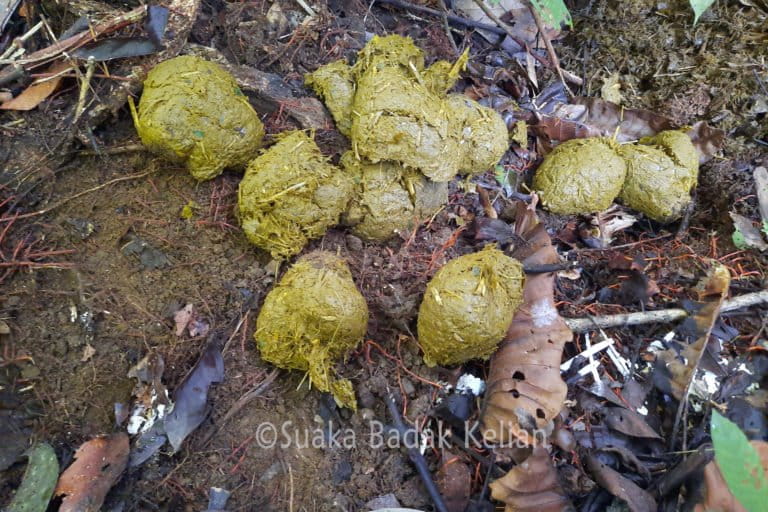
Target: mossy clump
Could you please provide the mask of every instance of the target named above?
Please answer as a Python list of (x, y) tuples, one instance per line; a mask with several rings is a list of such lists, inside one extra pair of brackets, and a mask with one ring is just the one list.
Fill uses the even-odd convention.
[(428, 284), (419, 311), (417, 326), (419, 342), (424, 350), (424, 361), (431, 366), (460, 364), (471, 359), (486, 358), (493, 353), (509, 328), (515, 311), (522, 301), (524, 276), (521, 263), (495, 248), (489, 247), (479, 252), (465, 255), (450, 261), (438, 271)]
[(338, 379), (332, 367), (335, 362), (342, 358), (362, 341), (367, 329), (368, 309), (365, 300), (356, 287), (349, 269), (345, 261), (332, 253), (321, 251), (315, 251), (299, 258), (266, 297), (258, 317), (254, 336), (262, 358), (281, 368), (301, 370), (307, 372), (312, 385), (325, 392), (331, 392), (339, 405), (356, 410), (356, 400), (351, 382), (346, 379)]
[(258, 116), (238, 87), (234, 78), (215, 63), (193, 56), (181, 56), (160, 63), (150, 71), (144, 83), (144, 87), (137, 111), (131, 102), (131, 108), (135, 126), (144, 145), (154, 152), (174, 161), (185, 163), (191, 175), (200, 181), (213, 178), (229, 167), (241, 167), (256, 156), (264, 135), (264, 128)]
[(341, 164), (348, 176), (352, 177), (356, 187), (356, 191), (347, 211), (343, 217), (344, 223), (352, 227), (353, 233), (367, 240), (385, 240), (400, 232), (411, 230), (415, 223), (433, 215), (448, 200), (448, 188), (446, 183), (433, 182), (416, 171), (407, 169), (395, 162), (380, 162), (375, 164), (358, 160), (352, 151), (348, 151), (342, 156)]
[(558, 214), (571, 214), (590, 213), (604, 210), (608, 208), (621, 191), (627, 171), (625, 161), (616, 153), (615, 144), (609, 139), (599, 138), (569, 140), (557, 146), (544, 160), (536, 172), (533, 182), (533, 188), (540, 193), (544, 206), (552, 212)]
[[(627, 163), (627, 175), (619, 197), (624, 204), (643, 213), (649, 217), (660, 222), (669, 222), (680, 217), (690, 200), (690, 192), (697, 182), (697, 173), (675, 162), (667, 153), (657, 146), (641, 145), (622, 145), (618, 151)], [(698, 171), (698, 160), (696, 168)]]
[(690, 170), (696, 178), (698, 177), (699, 163), (698, 154), (694, 145), (689, 136), (680, 130), (667, 130), (660, 132), (656, 135), (640, 139), (640, 144), (646, 145), (655, 146), (664, 151), (676, 164), (684, 167)]
[(288, 258), (300, 252), (309, 240), (322, 236), (328, 228), (338, 223), (341, 214), (346, 208), (352, 193), (352, 180), (337, 167), (327, 162), (312, 138), (303, 131), (292, 131), (281, 134), (276, 143), (248, 165), (245, 175), (239, 186), (238, 199), (238, 215), (245, 234), (252, 243), (269, 252), (276, 259)]
[(349, 136), (357, 158), (373, 162), (392, 161), (417, 170), (434, 181), (449, 182), (458, 172), (471, 173), (483, 172), (498, 162), (508, 147), (508, 132), (501, 116), (491, 109), (484, 108), (469, 98), (448, 97), (446, 93), (456, 82), (468, 59), (467, 51), (455, 62), (439, 61), (426, 69), (424, 65), (424, 53), (408, 38), (393, 35), (384, 37), (376, 36), (359, 52), (357, 62), (351, 67), (342, 61), (332, 62), (306, 77), (306, 81), (325, 101), (341, 132)]

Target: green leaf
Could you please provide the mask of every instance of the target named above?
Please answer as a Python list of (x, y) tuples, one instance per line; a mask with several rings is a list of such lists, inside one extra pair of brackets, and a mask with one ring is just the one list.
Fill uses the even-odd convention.
[(694, 21), (694, 25), (696, 24), (699, 18), (714, 2), (714, 0), (689, 0), (691, 6), (694, 12), (695, 16)]
[(494, 175), (496, 180), (502, 188), (509, 184), (508, 180), (509, 176), (508, 177), (508, 172), (501, 164), (497, 164), (494, 169)]
[(545, 24), (554, 28), (560, 28), (564, 23), (571, 27), (573, 26), (571, 15), (566, 6), (563, 0), (531, 0), (532, 5), (541, 16)]
[(724, 478), (731, 492), (747, 511), (754, 512), (765, 510), (765, 505), (768, 501), (768, 483), (758, 454), (745, 435), (738, 426), (717, 412), (713, 410), (711, 421), (711, 433), (715, 454), (715, 459)]
[(762, 224), (762, 231), (767, 237), (768, 235), (768, 220), (764, 220)]
[(22, 482), (17, 491), (6, 512), (45, 512), (56, 486), (59, 473), (59, 465), (53, 448), (48, 443), (39, 443), (32, 448), (28, 454), (29, 461)]
[(732, 240), (736, 248), (740, 250), (746, 249), (748, 246), (745, 238), (742, 232), (736, 227), (732, 235)]

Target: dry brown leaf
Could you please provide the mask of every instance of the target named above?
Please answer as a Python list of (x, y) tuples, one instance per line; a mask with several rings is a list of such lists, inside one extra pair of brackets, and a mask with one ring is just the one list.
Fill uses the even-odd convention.
[[(733, 512), (748, 512), (738, 501), (733, 495), (723, 477), (716, 460), (712, 460), (704, 467), (704, 494), (702, 503), (696, 504), (693, 512), (702, 512), (718, 510), (725, 510)], [(768, 442), (762, 441), (750, 441), (752, 445), (758, 453), (763, 466), (764, 470), (768, 471)]]
[(587, 465), (592, 475), (599, 485), (613, 495), (626, 502), (628, 507), (631, 512), (655, 512), (657, 508), (656, 502), (650, 494), (630, 480), (626, 478), (610, 467), (598, 460), (593, 454), (588, 454), (586, 461)]
[[(572, 340), (572, 333), (558, 313), (554, 303), (554, 273), (527, 275), (523, 292), (523, 303), (516, 312), (506, 336), (491, 359), (485, 400), (481, 416), (483, 435), (488, 442), (507, 444), (516, 441), (528, 446), (539, 443), (551, 433), (553, 418), (559, 414), (568, 388), (559, 373), (564, 343)], [(515, 233), (525, 241), (516, 247), (511, 254), (526, 265), (556, 264), (559, 259), (543, 224), (539, 223), (534, 210), (519, 202)]]
[(74, 66), (64, 61), (55, 62), (46, 69), (45, 73), (49, 74), (56, 77), (39, 83), (35, 83), (29, 86), (16, 97), (1, 104), (0, 105), (0, 110), (10, 110), (25, 111), (32, 110), (53, 93), (61, 82), (64, 72)]
[(492, 482), (490, 486), (493, 499), (506, 503), (505, 512), (517, 511), (522, 512), (559, 512), (575, 510), (569, 499), (565, 495), (557, 476), (557, 471), (553, 464), (545, 447), (537, 446), (526, 460), (515, 467), (504, 476)]
[(121, 432), (108, 436), (100, 437), (90, 440), (79, 447), (75, 453), (75, 460), (60, 476), (54, 495), (63, 498), (58, 512), (98, 512), (108, 492), (117, 481), (127, 465), (129, 453), (129, 439), (127, 434)]
[(692, 318), (695, 323), (696, 341), (685, 346), (680, 354), (672, 348), (657, 353), (656, 368), (654, 375), (654, 380), (660, 388), (674, 396), (677, 400), (681, 400), (686, 396), (692, 380), (695, 375), (702, 355), (706, 348), (711, 330), (718, 317), (721, 305), (727, 295), (730, 283), (730, 274), (727, 268), (713, 260), (710, 270), (699, 286), (699, 299), (702, 303), (701, 308)]
[[(646, 136), (654, 135), (660, 131), (679, 128), (669, 119), (653, 111), (642, 109), (626, 109), (614, 103), (593, 97), (575, 97), (568, 103), (558, 103), (544, 114), (539, 112), (539, 121), (531, 127), (534, 132), (551, 140), (563, 142), (570, 139), (603, 136), (615, 137), (620, 142), (634, 141)], [(694, 124), (687, 133), (698, 153), (700, 163), (704, 163), (711, 159), (723, 146), (725, 134), (722, 130), (716, 129), (701, 121)]]

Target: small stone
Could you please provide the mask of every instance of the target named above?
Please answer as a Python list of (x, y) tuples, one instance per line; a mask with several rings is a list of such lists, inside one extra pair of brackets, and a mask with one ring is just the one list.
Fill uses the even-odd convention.
[(363, 243), (361, 239), (353, 235), (349, 234), (345, 236), (348, 249), (352, 252), (359, 252), (363, 250)]
[(361, 417), (364, 421), (369, 422), (375, 419), (375, 414), (373, 410), (369, 408), (363, 408), (359, 410), (360, 417)]
[(391, 493), (374, 498), (363, 505), (364, 510), (376, 510), (384, 508), (399, 508), (400, 504), (395, 495)]
[(414, 396), (416, 392), (416, 389), (414, 385), (411, 380), (404, 376), (401, 380), (402, 387), (405, 394), (410, 397)]
[(375, 406), (376, 400), (373, 394), (367, 386), (364, 385), (359, 387), (358, 392), (358, 402), (361, 407), (371, 409)]

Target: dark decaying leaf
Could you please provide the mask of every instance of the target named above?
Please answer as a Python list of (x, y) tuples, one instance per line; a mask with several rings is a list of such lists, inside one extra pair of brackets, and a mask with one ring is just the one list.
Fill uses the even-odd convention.
[(490, 486), (493, 499), (506, 503), (505, 512), (562, 512), (575, 510), (570, 501), (564, 493), (557, 476), (557, 471), (550, 458), (546, 448), (542, 446), (537, 446), (526, 460), (512, 469), (504, 476), (492, 482)]
[(653, 376), (655, 385), (665, 392), (674, 396), (678, 400), (682, 400), (686, 395), (708, 342), (711, 330), (718, 316), (721, 305), (728, 292), (730, 281), (730, 273), (725, 267), (713, 261), (711, 269), (699, 285), (699, 299), (703, 303), (692, 319), (694, 323), (696, 332), (696, 339), (693, 343), (685, 345), (679, 355), (674, 348), (658, 352)]
[(642, 415), (629, 409), (620, 407), (605, 407), (604, 412), (606, 425), (615, 430), (629, 436), (634, 437), (662, 440), (661, 436), (654, 431), (646, 422)]
[(168, 19), (168, 9), (160, 6), (148, 6), (147, 17), (145, 25), (147, 36), (127, 37), (114, 37), (100, 41), (86, 47), (80, 48), (72, 52), (73, 57), (83, 59), (92, 58), (97, 61), (105, 61), (120, 58), (136, 57), (156, 53), (163, 49), (162, 39)]
[(624, 501), (631, 512), (655, 512), (657, 508), (654, 498), (646, 491), (607, 465), (602, 463), (594, 454), (589, 454), (586, 458), (587, 466), (596, 482), (603, 488), (609, 492), (614, 496)]
[[(572, 339), (572, 333), (558, 313), (554, 303), (554, 273), (526, 275), (523, 293), (523, 303), (517, 311), (505, 338), (491, 359), (485, 399), (481, 416), (483, 435), (487, 441), (506, 443), (516, 439), (527, 446), (541, 441), (541, 435), (551, 431), (552, 421), (560, 412), (568, 389), (560, 374), (563, 345)], [(512, 254), (525, 265), (537, 265), (558, 263), (559, 259), (543, 224), (539, 223), (534, 210), (519, 202), (515, 232), (524, 242), (517, 244)]]
[(450, 452), (444, 452), (440, 467), (437, 474), (436, 482), (441, 495), (442, 495), (448, 512), (465, 512), (469, 501), (472, 483), (472, 475), (470, 470), (466, 463)]
[[(669, 119), (657, 113), (643, 109), (628, 109), (614, 103), (591, 97), (575, 97), (568, 103), (548, 104), (544, 110), (536, 111), (540, 119), (532, 128), (536, 133), (549, 139), (561, 142), (575, 138), (583, 138), (601, 136), (615, 137), (620, 142), (634, 141), (646, 136), (651, 136), (661, 131), (679, 128)], [(713, 128), (706, 123), (699, 121), (687, 133), (691, 139), (699, 155), (700, 164), (708, 161), (722, 148), (726, 134), (721, 130)]]
[(29, 450), (28, 456), (29, 460), (22, 482), (5, 512), (45, 512), (55, 489), (59, 474), (59, 464), (53, 448), (48, 443), (39, 443)]
[(64, 471), (60, 477), (55, 491), (55, 495), (63, 498), (58, 512), (95, 512), (100, 510), (105, 497), (112, 486), (117, 482), (128, 462), (129, 450), (129, 439), (126, 433), (117, 433), (109, 436), (99, 437), (86, 442), (77, 449), (74, 462)]
[(211, 342), (206, 348), (196, 365), (173, 394), (174, 408), (165, 421), (165, 433), (175, 452), (179, 449), (186, 436), (197, 428), (204, 419), (208, 412), (207, 401), (208, 390), (211, 384), (221, 382), (224, 377), (224, 365), (221, 350), (217, 343)]
[(175, 452), (179, 449), (185, 438), (199, 426), (208, 414), (207, 395), (211, 384), (221, 382), (224, 376), (224, 368), (220, 345), (215, 341), (211, 341), (207, 346), (195, 366), (176, 389), (173, 394), (174, 407), (164, 420), (155, 422), (152, 428), (137, 438), (131, 451), (130, 462), (131, 467), (140, 465), (161, 449), (164, 444), (169, 440)]

